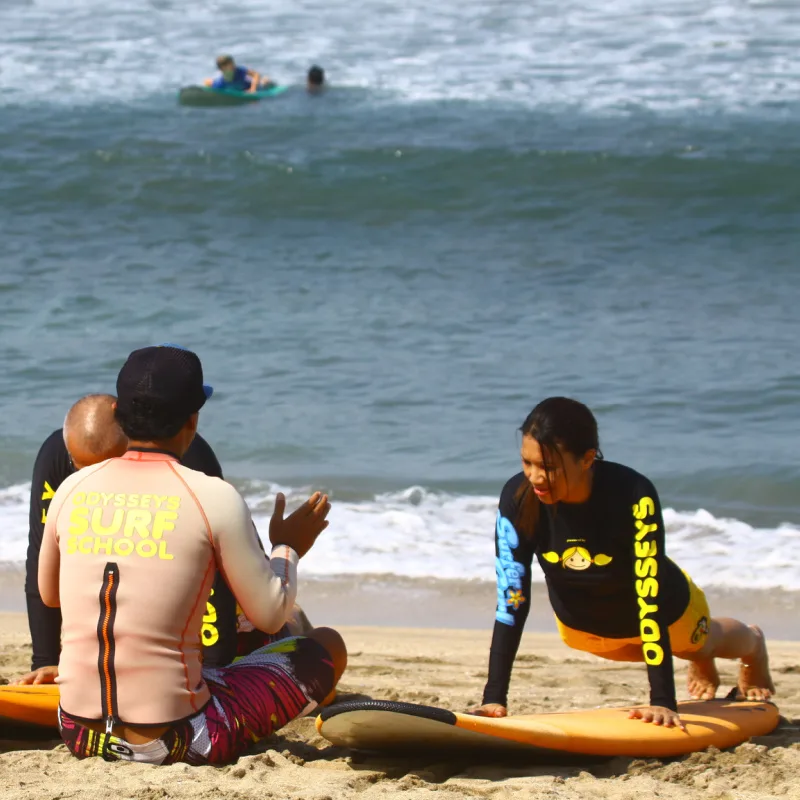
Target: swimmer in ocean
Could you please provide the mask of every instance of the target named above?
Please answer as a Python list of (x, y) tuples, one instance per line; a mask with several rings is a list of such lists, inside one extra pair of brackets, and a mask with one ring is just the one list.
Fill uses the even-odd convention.
[(307, 91), (311, 94), (318, 94), (325, 90), (325, 75), (324, 70), (320, 67), (314, 64), (308, 71), (306, 85)]
[(206, 79), (203, 83), (209, 87), (217, 89), (230, 89), (247, 92), (255, 92), (260, 89), (267, 88), (274, 84), (269, 78), (256, 71), (243, 66), (237, 66), (233, 57), (229, 55), (222, 55), (215, 60), (220, 73), (217, 77)]

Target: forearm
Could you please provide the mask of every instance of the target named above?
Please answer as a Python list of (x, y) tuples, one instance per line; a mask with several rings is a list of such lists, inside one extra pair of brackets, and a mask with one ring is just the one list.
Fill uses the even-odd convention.
[(515, 617), (514, 625), (510, 626), (500, 621), (495, 622), (489, 658), (488, 676), (483, 695), (483, 704), (496, 703), (507, 707), (508, 692), (512, 670), (519, 646), (527, 614), (527, 608), (520, 611)]
[(31, 635), (33, 651), (31, 669), (35, 670), (45, 666), (57, 666), (59, 662), (61, 642), (61, 626), (62, 622), (60, 609), (45, 606), (38, 593), (28, 592), (26, 598), (29, 627)]
[(293, 607), (297, 591), (297, 569), (298, 555), (291, 547), (281, 545), (274, 548), (268, 560), (261, 552), (243, 551), (231, 560), (229, 553), (220, 566), (223, 576), (247, 618), (260, 630), (267, 633), (274, 633), (282, 627)]

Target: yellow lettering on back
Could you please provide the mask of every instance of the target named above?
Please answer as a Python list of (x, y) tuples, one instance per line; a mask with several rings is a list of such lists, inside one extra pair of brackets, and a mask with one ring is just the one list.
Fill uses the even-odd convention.
[(148, 539), (151, 533), (147, 527), (152, 520), (152, 516), (151, 512), (143, 509), (132, 509), (127, 512), (125, 522), (123, 533), (125, 537), (131, 537), (135, 531), (141, 539)]
[(94, 533), (100, 535), (112, 535), (117, 533), (121, 529), (124, 516), (124, 511), (121, 509), (115, 509), (113, 513), (113, 517), (110, 525), (106, 526), (103, 523), (104, 509), (99, 507), (94, 509), (91, 519), (91, 528)]
[(176, 496), (169, 496), (167, 500), (167, 506), (170, 510), (175, 511), (179, 510), (180, 504), (180, 497)]
[(89, 526), (88, 517), (89, 511), (86, 506), (79, 506), (72, 509), (69, 520), (71, 524), (68, 529), (68, 533), (72, 536), (78, 536), (86, 532)]
[(163, 540), (159, 543), (158, 556), (160, 560), (173, 560), (173, 555), (167, 552), (167, 541)]
[(43, 500), (49, 500), (54, 496), (55, 492), (47, 481), (45, 481), (43, 487), (43, 492), (41, 498)]
[(145, 558), (150, 558), (156, 555), (158, 548), (157, 544), (153, 541), (148, 539), (141, 540), (136, 543), (136, 550), (137, 554)]
[(155, 515), (152, 528), (152, 537), (157, 540), (162, 538), (163, 533), (174, 530), (174, 526), (172, 522), (178, 519), (178, 514), (174, 511), (158, 510)]

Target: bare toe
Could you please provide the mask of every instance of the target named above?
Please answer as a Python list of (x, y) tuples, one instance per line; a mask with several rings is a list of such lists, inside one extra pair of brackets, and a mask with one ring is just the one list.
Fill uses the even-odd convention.
[(757, 646), (753, 653), (742, 661), (740, 667), (738, 685), (741, 695), (749, 700), (758, 701), (765, 701), (770, 699), (775, 692), (775, 687), (771, 677), (765, 638), (761, 629), (756, 626), (750, 626), (757, 636)]
[(695, 700), (710, 700), (714, 698), (721, 681), (713, 658), (689, 662), (687, 684), (690, 697)]

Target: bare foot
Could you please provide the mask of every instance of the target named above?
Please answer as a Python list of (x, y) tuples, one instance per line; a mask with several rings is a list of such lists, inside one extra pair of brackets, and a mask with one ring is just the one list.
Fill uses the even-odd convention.
[(688, 667), (687, 684), (690, 697), (694, 700), (713, 700), (720, 683), (720, 678), (713, 658), (694, 661), (690, 661)]
[(758, 626), (750, 626), (756, 635), (758, 642), (756, 649), (751, 655), (741, 661), (738, 684), (739, 691), (744, 698), (755, 701), (765, 701), (770, 699), (775, 692), (775, 688), (770, 674), (767, 649), (763, 633)]

